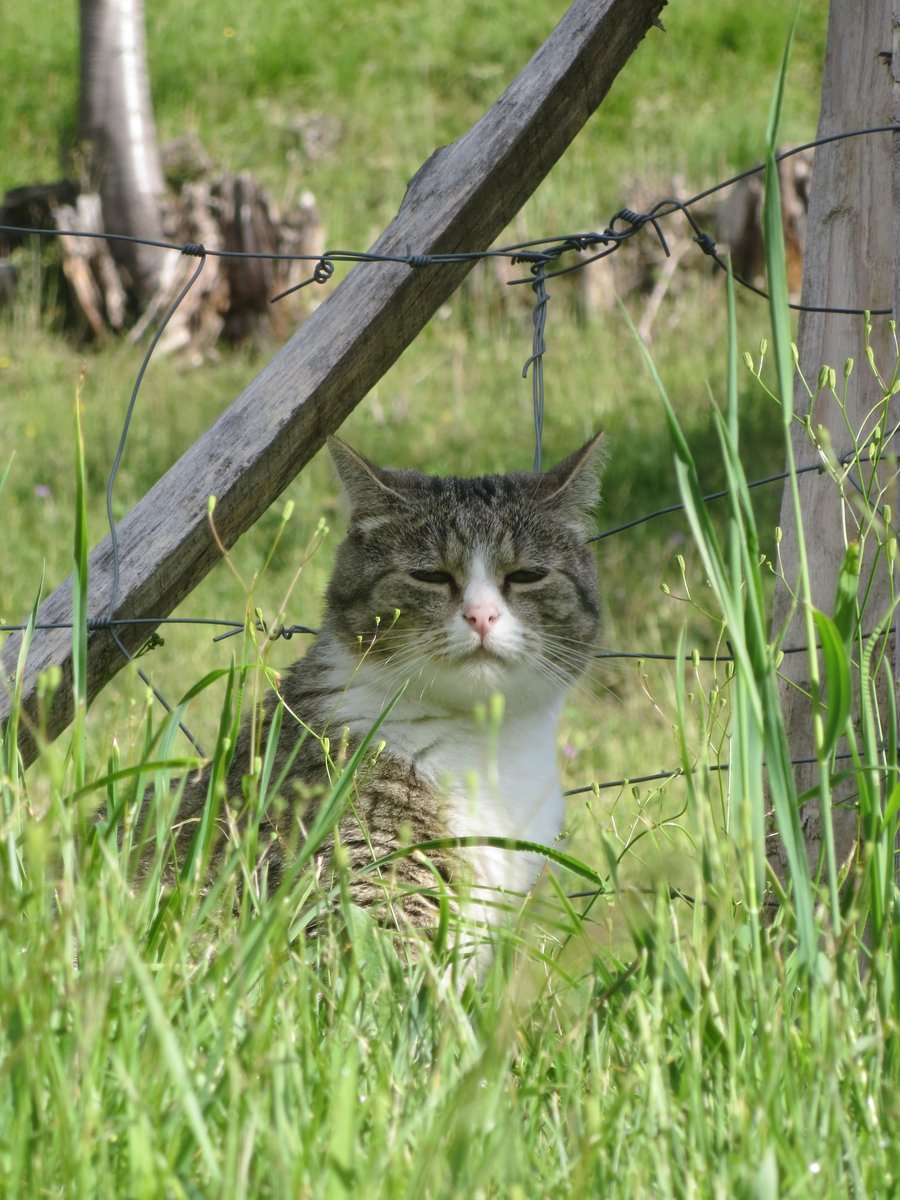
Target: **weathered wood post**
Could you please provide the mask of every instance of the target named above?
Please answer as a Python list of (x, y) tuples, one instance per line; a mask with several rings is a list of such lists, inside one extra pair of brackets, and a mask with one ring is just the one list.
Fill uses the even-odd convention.
[[(468, 263), (416, 268), (400, 263), (358, 265), (204, 436), (193, 445), (118, 525), (119, 575), (112, 617), (150, 620), (168, 615), (220, 558), (207, 518), (207, 497), (216, 495), (216, 528), (226, 548), (254, 523), (403, 351), (471, 268)], [(430, 157), (411, 182), (397, 217), (371, 249), (384, 256), (485, 250), (509, 222), (602, 101), (614, 79), (663, 8), (666, 0), (576, 0), (519, 76), (470, 131)], [(44, 715), (47, 736), (55, 737), (72, 719), (71, 631), (40, 629), (31, 648), (24, 673), (19, 747), (26, 765), (38, 752), (32, 732), (40, 673), (55, 665), (62, 669), (62, 681)], [(89, 637), (87, 696), (92, 698), (126, 662), (108, 631), (94, 628)], [(90, 554), (88, 619), (104, 619), (110, 602), (113, 562), (109, 537)], [(0, 723), (10, 714), (10, 691), (22, 638), (10, 636), (0, 661)], [(71, 578), (42, 604), (37, 620), (44, 625), (72, 621)], [(122, 643), (132, 652), (145, 641), (153, 625), (118, 628)]]
[[(817, 148), (813, 170), (802, 303), (809, 306), (896, 309), (897, 280), (894, 248), (900, 235), (897, 201), (898, 137), (887, 132), (843, 140)], [(892, 75), (891, 48), (897, 42), (891, 0), (831, 0), (818, 136), (890, 124), (895, 118), (895, 83), (900, 62), (895, 54)], [(838, 394), (842, 391), (845, 362), (855, 362), (847, 391), (847, 416), (853, 429), (860, 430), (882, 395), (867, 362), (862, 316), (804, 312), (800, 315), (798, 343), (800, 370), (814, 390), (822, 364), (836, 369)], [(852, 538), (853, 517), (845, 511), (834, 484), (826, 475), (811, 472), (800, 476), (799, 485), (809, 559), (813, 604), (830, 613), (847, 538)], [(815, 758), (806, 655), (796, 654), (783, 659), (782, 701), (792, 758)], [(781, 511), (781, 558), (785, 582), (779, 579), (774, 604), (774, 629), (780, 628), (791, 612), (791, 592), (797, 580), (797, 537), (790, 497), (786, 489)], [(838, 456), (850, 449), (850, 434), (834, 397), (822, 390), (812, 402), (812, 423), (825, 429)], [(871, 345), (882, 376), (891, 377), (896, 355), (888, 316), (872, 318)], [(877, 566), (866, 609), (864, 633), (869, 631), (889, 608), (892, 583), (883, 562)], [(857, 815), (850, 807), (834, 809), (835, 845), (839, 864), (854, 851)], [(801, 817), (810, 864), (815, 871), (823, 841), (818, 800), (805, 804)], [(793, 445), (798, 467), (816, 463), (819, 457), (800, 424), (794, 426)], [(813, 764), (795, 767), (798, 793), (815, 785), (817, 767)], [(780, 877), (786, 877), (787, 867), (780, 843), (773, 837), (769, 858)], [(795, 412), (805, 414), (811, 401), (799, 380), (794, 389)], [(787, 631), (786, 643), (803, 644), (802, 622), (796, 615)], [(864, 579), (874, 569), (871, 545), (862, 565)]]

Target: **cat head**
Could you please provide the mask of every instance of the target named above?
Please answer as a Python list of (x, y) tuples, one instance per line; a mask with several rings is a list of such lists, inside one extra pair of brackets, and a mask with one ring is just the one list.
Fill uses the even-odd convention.
[(587, 540), (594, 527), (589, 515), (599, 496), (598, 476), (602, 440), (599, 434), (551, 470), (461, 479), (429, 476), (414, 470), (381, 469), (339, 440), (331, 438), (328, 445), (351, 504), (349, 533), (339, 549), (327, 599), (326, 627), (346, 645), (362, 648), (371, 662), (385, 673), (391, 688), (409, 680), (411, 687), (439, 696), (445, 703), (468, 707), (497, 690), (511, 697), (528, 688), (538, 697), (562, 693), (588, 666), (598, 628), (600, 608), (596, 561)]

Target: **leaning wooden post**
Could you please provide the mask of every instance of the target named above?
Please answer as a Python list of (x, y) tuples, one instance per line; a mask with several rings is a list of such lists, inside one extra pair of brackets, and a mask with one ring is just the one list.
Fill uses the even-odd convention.
[[(802, 304), (823, 307), (890, 308), (895, 296), (894, 235), (897, 207), (891, 191), (898, 151), (889, 132), (844, 140), (817, 148), (813, 169)], [(894, 108), (890, 52), (892, 44), (892, 0), (831, 0), (818, 136), (891, 124)], [(838, 394), (842, 392), (845, 363), (852, 358), (854, 364), (847, 388), (847, 416), (853, 429), (871, 428), (871, 414), (883, 398), (867, 362), (863, 317), (805, 312), (800, 315), (798, 343), (800, 371), (814, 391), (820, 368), (826, 364), (836, 369)], [(812, 602), (831, 613), (845, 546), (845, 517), (836, 486), (826, 475), (812, 472), (800, 476), (799, 487), (810, 565)], [(815, 758), (805, 654), (793, 654), (783, 660), (782, 704), (793, 759)], [(777, 581), (773, 628), (780, 629), (791, 612), (791, 592), (797, 583), (797, 542), (794, 512), (786, 489), (781, 512), (783, 578)], [(850, 449), (850, 435), (835, 398), (825, 390), (816, 393), (811, 412), (813, 429), (824, 428), (838, 457)], [(870, 343), (883, 378), (891, 379), (896, 355), (888, 317), (873, 317)], [(869, 632), (889, 608), (892, 586), (888, 570), (878, 566), (866, 607), (864, 632)], [(851, 806), (834, 810), (835, 843), (839, 863), (854, 852), (857, 816)], [(817, 800), (804, 806), (801, 818), (811, 868), (816, 868), (822, 844), (822, 827)], [(795, 424), (792, 445), (798, 466), (814, 465), (820, 460), (804, 428)], [(795, 766), (798, 794), (815, 785), (815, 764)], [(788, 869), (779, 841), (772, 837), (769, 860), (781, 878)], [(795, 411), (803, 416), (811, 406), (804, 383), (797, 381), (794, 396)], [(795, 616), (786, 633), (785, 644), (804, 643), (802, 621)], [(873, 548), (869, 546), (862, 567), (864, 580), (873, 569)]]
[[(358, 265), (223, 415), (180, 459), (118, 525), (120, 575), (113, 618), (160, 618), (170, 614), (220, 557), (207, 521), (207, 497), (216, 495), (216, 529), (227, 547), (259, 517), (390, 366), (462, 280), (470, 263), (416, 268), (398, 263)], [(598, 106), (617, 75), (664, 6), (666, 0), (576, 0), (540, 49), (493, 107), (459, 140), (433, 154), (413, 178), (398, 215), (371, 250), (388, 255), (448, 253), (486, 249), (505, 227)], [(26, 663), (19, 745), (26, 765), (38, 752), (30, 730), (36, 709), (38, 677), (51, 666), (61, 667), (62, 681), (44, 715), (46, 734), (54, 738), (72, 719), (71, 631), (45, 629), (37, 633)], [(126, 662), (107, 631), (95, 629), (89, 637), (88, 695), (91, 699)], [(109, 537), (90, 556), (89, 620), (106, 617), (113, 567)], [(40, 608), (38, 621), (47, 625), (71, 620), (71, 579), (59, 587)], [(3, 652), (0, 685), (0, 723), (9, 715), (11, 685), (21, 639), (13, 634)], [(116, 630), (129, 651), (139, 648), (153, 628), (148, 624)]]

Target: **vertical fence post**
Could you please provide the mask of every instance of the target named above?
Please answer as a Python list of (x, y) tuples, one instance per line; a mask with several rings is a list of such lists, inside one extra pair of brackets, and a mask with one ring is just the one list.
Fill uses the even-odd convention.
[[(894, 235), (897, 207), (893, 196), (897, 157), (896, 136), (886, 133), (853, 138), (817, 148), (813, 170), (802, 300), (806, 306), (888, 308), (895, 298)], [(831, 0), (818, 136), (892, 123), (897, 67), (890, 68), (898, 0)], [(799, 322), (798, 346), (800, 370), (814, 392), (820, 368), (826, 364), (836, 369), (838, 395), (843, 390), (845, 363), (852, 358), (854, 364), (847, 388), (847, 423), (858, 431), (881, 401), (881, 392), (867, 362), (863, 317), (804, 311)], [(845, 513), (835, 485), (826, 475), (812, 471), (799, 478), (803, 522), (809, 551), (812, 603), (831, 613), (845, 544)], [(805, 655), (792, 655), (783, 661), (782, 703), (792, 758), (805, 759), (815, 756)], [(776, 584), (773, 628), (779, 630), (790, 615), (797, 576), (797, 544), (794, 514), (787, 489), (782, 503), (780, 556), (783, 575)], [(849, 428), (833, 396), (825, 389), (810, 399), (803, 382), (797, 380), (794, 393), (795, 412), (804, 416), (811, 407), (812, 429), (823, 428), (838, 456), (849, 448)], [(876, 571), (866, 607), (864, 632), (868, 632), (889, 608), (892, 588), (889, 572), (880, 564), (873, 568), (874, 553), (870, 547), (862, 564), (863, 578)], [(891, 378), (896, 355), (888, 317), (874, 317), (870, 343), (881, 374)], [(851, 806), (835, 810), (835, 842), (839, 861), (845, 861), (855, 847), (856, 813)], [(818, 801), (805, 805), (801, 818), (810, 864), (815, 871), (823, 839)], [(817, 463), (818, 455), (799, 421), (794, 428), (794, 453), (799, 467)], [(781, 878), (787, 866), (777, 838), (771, 838), (769, 861)], [(796, 767), (798, 793), (814, 786), (817, 767)], [(795, 617), (787, 632), (787, 641), (803, 641), (802, 622)]]

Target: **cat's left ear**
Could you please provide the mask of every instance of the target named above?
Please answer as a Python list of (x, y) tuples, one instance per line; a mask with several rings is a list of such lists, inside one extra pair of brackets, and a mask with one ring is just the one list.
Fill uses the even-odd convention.
[(568, 510), (579, 527), (587, 526), (586, 516), (598, 502), (600, 493), (599, 475), (605, 462), (604, 438), (602, 433), (598, 433), (577, 451), (542, 475), (538, 492), (539, 498), (555, 507)]
[(387, 473), (336, 437), (330, 435), (327, 440), (333, 462), (350, 501), (352, 520), (360, 521), (383, 514), (391, 500), (403, 499), (400, 495), (387, 481)]

